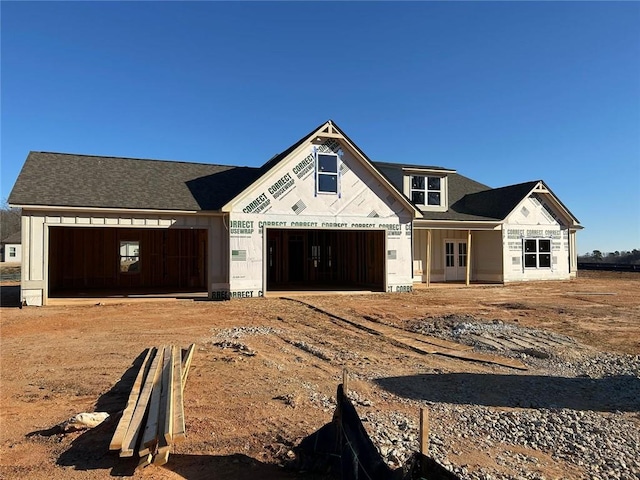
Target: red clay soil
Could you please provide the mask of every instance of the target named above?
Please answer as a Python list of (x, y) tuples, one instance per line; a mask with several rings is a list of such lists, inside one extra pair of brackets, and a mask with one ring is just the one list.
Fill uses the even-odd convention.
[[(2, 287), (0, 371), (0, 478), (63, 479), (102, 479), (120, 475), (152, 479), (254, 479), (323, 478), (284, 470), (280, 466), (294, 445), (332, 419), (329, 398), (334, 395), (345, 366), (351, 373), (350, 388), (372, 401), (375, 412), (396, 412), (418, 418), (417, 404), (386, 392), (373, 378), (410, 376), (425, 372), (513, 372), (505, 367), (421, 354), (324, 315), (301, 304), (280, 298), (243, 299), (219, 302), (168, 299), (151, 301), (111, 299), (57, 306), (17, 308), (9, 305), (17, 299), (17, 284), (5, 283)], [(402, 328), (417, 319), (449, 315), (470, 315), (481, 320), (496, 320), (566, 334), (595, 350), (638, 355), (640, 351), (640, 274), (600, 273), (587, 273), (572, 281), (519, 283), (505, 286), (436, 285), (405, 294), (318, 295), (298, 297), (338, 316), (367, 317)], [(106, 411), (116, 415), (123, 409), (135, 372), (131, 367), (147, 347), (173, 344), (185, 347), (192, 343), (197, 345), (184, 393), (187, 439), (172, 451), (167, 465), (134, 471), (137, 459), (121, 459), (107, 448), (116, 422), (111, 420), (93, 430), (62, 434), (55, 427), (78, 412)], [(552, 458), (549, 452), (538, 452), (538, 470), (547, 478), (583, 479), (583, 469)], [(491, 464), (492, 454), (468, 448), (461, 458), (450, 458), (473, 469)], [(250, 352), (214, 345), (231, 334), (229, 329), (247, 327), (238, 339)]]

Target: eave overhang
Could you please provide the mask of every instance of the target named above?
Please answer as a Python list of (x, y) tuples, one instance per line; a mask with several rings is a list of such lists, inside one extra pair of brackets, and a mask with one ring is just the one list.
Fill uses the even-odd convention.
[(423, 230), (451, 229), (454, 230), (483, 230), (487, 231), (502, 230), (503, 221), (466, 221), (444, 220), (434, 220), (420, 219), (415, 221), (414, 222), (414, 229)]
[(19, 208), (25, 211), (63, 212), (76, 213), (96, 213), (103, 214), (107, 213), (122, 214), (143, 214), (166, 215), (197, 215), (220, 216), (224, 213), (217, 211), (183, 210), (142, 209), (113, 208), (109, 207), (83, 207), (63, 206), (41, 205), (15, 204), (8, 204), (13, 208)]

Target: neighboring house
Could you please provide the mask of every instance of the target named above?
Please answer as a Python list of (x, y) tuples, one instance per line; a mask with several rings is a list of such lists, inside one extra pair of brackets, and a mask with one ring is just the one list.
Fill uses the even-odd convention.
[(22, 258), (22, 247), (21, 232), (15, 232), (15, 233), (4, 238), (0, 243), (0, 262), (5, 263), (20, 263)]
[(258, 168), (39, 152), (30, 152), (8, 202), (22, 208), (25, 256), (22, 272), (22, 298), (29, 305), (42, 305), (55, 295), (194, 290), (206, 290), (212, 299), (262, 296), (268, 291), (329, 289), (411, 292), (414, 282), (456, 281), (503, 282), (542, 279), (567, 279), (576, 275), (575, 233), (582, 226), (541, 180), (493, 190), (445, 168), (373, 162), (330, 120)]

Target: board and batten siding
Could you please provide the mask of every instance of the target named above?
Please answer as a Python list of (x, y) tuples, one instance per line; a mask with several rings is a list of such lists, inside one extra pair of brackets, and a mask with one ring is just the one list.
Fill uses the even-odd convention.
[[(445, 282), (445, 240), (454, 240), (467, 241), (468, 230), (446, 229), (431, 229), (431, 271), (430, 282)], [(414, 240), (413, 247), (414, 263), (413, 280), (416, 282), (426, 282), (427, 278), (427, 229), (419, 228), (421, 229), (414, 229)], [(475, 246), (472, 240), (472, 255), (471, 260), (473, 261)], [(473, 267), (472, 269), (472, 281), (473, 279)]]
[[(570, 260), (569, 229), (562, 213), (555, 208), (544, 196), (533, 193), (526, 199), (507, 217), (502, 229), (504, 267), (504, 282), (535, 280), (569, 279), (571, 275), (570, 268)], [(549, 239), (551, 243), (551, 268), (532, 268), (524, 266), (524, 243), (525, 239)]]
[(53, 210), (41, 211), (24, 208), (22, 213), (23, 253), (21, 275), (21, 299), (26, 305), (45, 306), (48, 299), (49, 227), (142, 228), (195, 228), (208, 230), (208, 285), (212, 288), (217, 288), (221, 285), (228, 285), (228, 264), (227, 260), (228, 242), (222, 217), (209, 216), (200, 214), (181, 215), (177, 214), (136, 214), (128, 216), (121, 213), (51, 211)]
[[(343, 152), (338, 140), (330, 139), (320, 145), (312, 145), (299, 149), (278, 165), (233, 206), (229, 216), (230, 284), (230, 297), (259, 296), (264, 293), (266, 284), (265, 256), (266, 228), (313, 230), (372, 230), (385, 231), (385, 290), (390, 291), (410, 291), (412, 287), (411, 259), (412, 251), (412, 223), (413, 215), (363, 164), (344, 148)], [(340, 153), (337, 194), (317, 192), (314, 147), (321, 153)]]

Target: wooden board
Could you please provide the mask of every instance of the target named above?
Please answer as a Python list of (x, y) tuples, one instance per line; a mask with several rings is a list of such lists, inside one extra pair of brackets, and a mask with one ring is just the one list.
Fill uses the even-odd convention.
[(160, 411), (160, 400), (162, 388), (162, 369), (164, 365), (164, 354), (165, 346), (158, 349), (157, 357), (162, 360), (159, 360), (161, 367), (159, 368), (160, 374), (158, 374), (154, 380), (152, 392), (149, 404), (149, 409), (145, 428), (141, 442), (139, 453), (140, 457), (152, 453), (157, 442), (158, 430), (158, 423)]
[(139, 371), (136, 377), (125, 408), (120, 419), (113, 436), (109, 448), (111, 450), (120, 450), (131, 420), (139, 395), (142, 384), (151, 364), (150, 358), (154, 349), (148, 349)]
[(195, 349), (195, 343), (189, 346), (185, 354), (182, 359), (181, 369), (182, 371), (182, 378), (181, 382), (183, 391), (185, 386)]
[(500, 365), (521, 370), (528, 370), (528, 367), (519, 360), (510, 358), (472, 352), (463, 352), (452, 350), (442, 350), (435, 353), (442, 355), (459, 359), (489, 363)]
[(425, 335), (418, 334), (414, 336), (403, 330), (373, 322), (369, 320), (348, 318), (342, 317), (326, 311), (307, 302), (298, 299), (283, 297), (282, 298), (303, 304), (330, 317), (344, 322), (373, 334), (378, 335), (396, 344), (420, 353), (429, 354), (438, 354), (464, 360), (476, 361), (490, 363), (517, 369), (522, 370), (528, 369), (523, 363), (518, 360), (486, 354), (482, 354), (471, 351), (469, 346), (437, 339), (445, 344), (453, 345), (457, 348), (446, 348), (433, 344), (425, 343)]
[(174, 369), (174, 357), (176, 354), (176, 346), (172, 346), (165, 350), (165, 356), (169, 356), (165, 360), (163, 372), (163, 391), (162, 395), (166, 395), (165, 413), (163, 426), (162, 424), (162, 435), (170, 446), (173, 440), (173, 407), (174, 395), (173, 397), (174, 381), (173, 375)]
[(142, 429), (143, 422), (152, 392), (153, 386), (160, 373), (161, 361), (162, 356), (158, 353), (156, 348), (153, 348), (154, 352), (154, 357), (150, 368), (141, 391), (128, 429), (122, 443), (122, 448), (120, 454), (121, 457), (129, 457), (133, 456), (136, 444)]
[(180, 349), (174, 347), (173, 354), (173, 388), (172, 392), (173, 398), (173, 420), (172, 437), (174, 443), (184, 440), (186, 436), (185, 431), (185, 424), (183, 402), (183, 397), (182, 374)]

